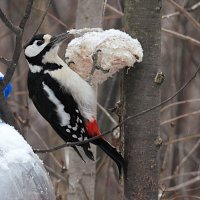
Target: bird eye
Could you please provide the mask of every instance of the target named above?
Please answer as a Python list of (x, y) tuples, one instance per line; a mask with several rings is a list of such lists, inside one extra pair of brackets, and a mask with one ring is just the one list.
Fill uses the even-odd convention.
[(39, 40), (39, 42), (38, 40), (36, 44), (39, 46), (43, 44), (45, 42), (41, 40)]

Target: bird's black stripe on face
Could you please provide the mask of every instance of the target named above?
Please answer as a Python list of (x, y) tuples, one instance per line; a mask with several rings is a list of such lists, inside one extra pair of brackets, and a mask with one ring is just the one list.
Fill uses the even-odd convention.
[(48, 63), (48, 62), (44, 64), (45, 63), (42, 63), (43, 58), (47, 51), (48, 52), (51, 48), (50, 44), (49, 46), (48, 44), (38, 55), (33, 57), (29, 57), (25, 55), (26, 59), (28, 60), (29, 64), (34, 65), (40, 66), (44, 69), (40, 72), (42, 72), (46, 69), (48, 69), (50, 71), (58, 69), (61, 69), (62, 67), (62, 66), (56, 63)]
[(44, 38), (43, 38), (45, 34), (37, 34), (39, 35), (35, 35), (25, 47), (25, 49), (28, 45), (32, 45), (36, 40), (40, 40), (44, 42)]

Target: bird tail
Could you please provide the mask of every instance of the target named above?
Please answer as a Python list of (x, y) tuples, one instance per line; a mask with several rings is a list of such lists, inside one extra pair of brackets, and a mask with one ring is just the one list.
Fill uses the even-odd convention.
[(119, 171), (119, 175), (121, 176), (122, 172), (123, 169), (123, 173), (126, 173), (126, 166), (125, 161), (121, 154), (119, 153), (115, 147), (114, 147), (108, 142), (102, 138), (100, 138), (91, 142), (96, 145), (97, 145), (110, 157), (114, 160), (118, 167)]
[(86, 162), (79, 151), (76, 146), (71, 146), (73, 147), (75, 151), (83, 161), (83, 162), (87, 163)]

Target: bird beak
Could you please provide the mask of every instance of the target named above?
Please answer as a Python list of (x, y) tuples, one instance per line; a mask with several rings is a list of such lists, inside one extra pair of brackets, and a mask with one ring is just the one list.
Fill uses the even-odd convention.
[(52, 37), (50, 40), (50, 44), (53, 46), (57, 45), (58, 44), (59, 44), (65, 40), (69, 40), (72, 39), (73, 35), (72, 35), (67, 32), (60, 34)]

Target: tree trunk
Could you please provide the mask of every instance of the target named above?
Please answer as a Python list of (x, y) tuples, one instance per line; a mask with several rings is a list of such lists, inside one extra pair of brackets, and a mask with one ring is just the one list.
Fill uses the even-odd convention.
[[(157, 0), (148, 1), (142, 0), (141, 1), (135, 0), (125, 0), (125, 30), (133, 37), (138, 39), (141, 43), (144, 50), (144, 54), (143, 63), (136, 65), (136, 69), (132, 69), (128, 71), (125, 71), (124, 82), (124, 91), (125, 113), (124, 118), (135, 114), (151, 107), (159, 103), (160, 101), (160, 96), (159, 85), (154, 84), (154, 78), (160, 65), (160, 38), (161, 20), (160, 16), (161, 2)], [(159, 164), (157, 157), (158, 157), (158, 148), (156, 144), (159, 132), (159, 108), (132, 120), (130, 120), (124, 125), (125, 141), (125, 158), (127, 162), (127, 173), (125, 176), (125, 183), (124, 190), (126, 198), (130, 200), (134, 199), (137, 200), (154, 200), (158, 199), (158, 186)]]
[[(68, 160), (68, 162), (67, 167), (68, 165), (69, 180), (70, 184), (74, 186), (74, 188), (70, 187), (69, 188), (68, 199), (71, 200), (78, 200), (76, 199), (83, 200), (87, 199), (94, 200), (95, 198), (95, 190), (96, 168), (96, 163), (93, 162), (88, 159), (84, 156), (86, 163), (83, 162), (80, 158), (74, 151), (67, 147), (66, 152), (66, 160)], [(77, 9), (76, 28), (78, 29), (87, 27), (88, 28), (102, 27), (102, 18), (104, 10), (103, 11), (104, 5), (104, 0), (79, 0), (78, 3)], [(96, 157), (96, 146), (92, 145), (92, 151), (94, 155), (95, 159)]]

